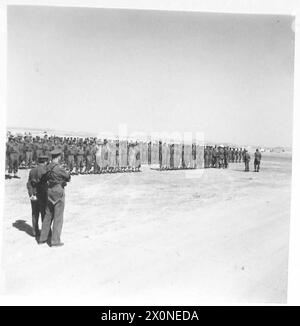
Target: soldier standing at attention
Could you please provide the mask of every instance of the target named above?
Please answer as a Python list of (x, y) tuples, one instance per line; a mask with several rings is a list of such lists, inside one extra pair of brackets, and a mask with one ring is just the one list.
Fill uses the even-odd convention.
[(89, 142), (88, 142), (85, 148), (85, 154), (84, 154), (86, 162), (86, 173), (90, 173), (92, 166), (92, 149)]
[(235, 163), (238, 163), (238, 148), (236, 148), (235, 151)]
[(25, 165), (27, 168), (31, 168), (33, 159), (33, 145), (32, 141), (28, 138), (25, 137)]
[(70, 142), (67, 151), (67, 155), (68, 169), (70, 173), (73, 173), (73, 170), (75, 165), (75, 161), (76, 149), (74, 144), (72, 143), (74, 142)]
[(48, 141), (46, 136), (44, 136), (43, 143), (42, 142), (43, 155), (45, 155), (49, 157), (49, 159), (51, 158), (50, 149), (50, 145), (49, 147)]
[(151, 140), (148, 144), (148, 149), (147, 147), (148, 151), (148, 165), (152, 164), (151, 163)]
[(76, 174), (80, 173), (81, 174), (82, 174), (84, 159), (84, 149), (82, 143), (79, 143), (78, 147), (77, 148), (76, 168)]
[(254, 170), (255, 172), (259, 172), (261, 159), (261, 153), (258, 148), (257, 150), (256, 148), (256, 151), (254, 155), (255, 156), (254, 163)]
[(30, 170), (27, 185), (28, 194), (31, 202), (32, 214), (32, 220), (33, 236), (38, 238), (39, 234), (39, 230), (38, 223), (39, 215), (41, 215), (42, 223), (44, 219), (47, 202), (47, 185), (45, 181), (41, 182), (42, 178), (47, 171), (46, 164), (48, 160), (48, 156), (39, 156), (38, 161), (38, 165)]
[(51, 151), (52, 158), (52, 162), (48, 165), (46, 174), (44, 176), (43, 181), (46, 181), (48, 185), (48, 193), (46, 211), (45, 217), (43, 222), (42, 227), (39, 243), (40, 244), (47, 242), (52, 222), (53, 222), (51, 242), (51, 246), (62, 246), (63, 244), (60, 239), (63, 223), (63, 217), (65, 202), (65, 193), (64, 188), (70, 180), (71, 178), (70, 174), (64, 169), (59, 164), (61, 156), (61, 152), (57, 150)]
[(209, 159), (208, 156), (209, 155), (208, 151), (208, 147), (206, 145), (204, 148), (204, 168), (208, 168), (209, 167), (208, 160)]
[(228, 147), (225, 147), (224, 150), (224, 168), (228, 168), (228, 161), (229, 151)]
[(212, 164), (211, 164), (213, 168), (216, 168), (217, 166), (217, 150), (216, 145), (212, 150)]
[(244, 154), (245, 170), (245, 172), (249, 172), (249, 164), (251, 157), (250, 159), (250, 155), (246, 149), (245, 148)]
[(242, 152), (242, 148), (240, 148), (239, 151), (239, 163), (241, 163), (243, 153)]
[[(91, 149), (92, 155), (92, 159), (93, 173), (95, 174), (99, 173), (99, 166), (97, 164), (96, 159), (96, 155), (98, 150), (97, 145), (95, 140), (92, 140)], [(108, 148), (110, 148), (109, 144), (107, 143)], [(110, 173), (111, 171), (110, 167), (109, 165)], [(110, 152), (107, 153), (110, 154)]]
[(225, 164), (224, 162), (225, 158), (224, 153), (224, 148), (221, 146), (220, 145), (218, 152), (218, 168), (225, 168)]
[(234, 148), (230, 148), (230, 162), (234, 163)]
[(36, 163), (37, 161), (39, 156), (43, 155), (43, 148), (42, 141), (39, 137), (37, 140), (35, 151), (36, 149)]
[(19, 163), (19, 146), (18, 144), (13, 137), (14, 136), (10, 136), (6, 149), (6, 153), (8, 157), (8, 163), (9, 167), (8, 171), (9, 177), (10, 179), (12, 177), (11, 175), (13, 172), (14, 176), (13, 177), (16, 178), (21, 178), (16, 174), (18, 173)]

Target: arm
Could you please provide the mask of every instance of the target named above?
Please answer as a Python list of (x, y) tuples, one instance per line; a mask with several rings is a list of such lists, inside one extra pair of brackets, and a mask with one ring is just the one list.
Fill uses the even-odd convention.
[(37, 195), (36, 194), (36, 185), (33, 179), (32, 171), (30, 171), (27, 184), (26, 184), (28, 192), (29, 197)]
[(60, 167), (58, 168), (59, 170), (57, 171), (59, 175), (65, 182), (69, 182), (71, 178), (71, 175), (64, 169)]

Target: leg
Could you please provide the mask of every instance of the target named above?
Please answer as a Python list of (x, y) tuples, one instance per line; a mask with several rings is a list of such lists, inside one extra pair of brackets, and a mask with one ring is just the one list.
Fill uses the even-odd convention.
[(32, 165), (33, 159), (33, 152), (31, 151), (29, 155), (29, 167), (33, 166)]
[(29, 153), (30, 152), (26, 151), (25, 156), (25, 164), (27, 168), (29, 165)]
[(45, 242), (47, 241), (51, 226), (51, 224), (53, 216), (53, 212), (54, 208), (52, 203), (48, 201), (47, 204), (45, 212), (45, 216), (42, 224), (42, 228), (40, 236), (40, 242)]
[(13, 167), (14, 177), (18, 177), (17, 176), (19, 165), (19, 163), (17, 157), (15, 157), (13, 161)]
[(32, 215), (32, 230), (33, 228), (32, 234), (35, 238), (38, 235), (39, 231), (38, 225), (39, 211), (39, 205), (38, 201), (31, 201)]
[(13, 159), (11, 154), (10, 153), (8, 160), (8, 174), (11, 176), (13, 169)]
[(64, 209), (65, 199), (64, 197), (56, 203), (54, 207), (54, 211), (53, 228), (53, 232), (51, 242), (52, 245), (55, 245), (61, 243), (60, 237), (61, 235), (63, 223), (63, 217)]

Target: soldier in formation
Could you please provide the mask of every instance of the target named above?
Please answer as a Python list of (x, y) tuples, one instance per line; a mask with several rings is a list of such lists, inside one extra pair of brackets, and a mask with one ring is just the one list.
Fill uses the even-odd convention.
[[(19, 168), (31, 168), (37, 165), (39, 156), (47, 156), (50, 161), (51, 155), (51, 151), (58, 150), (61, 152), (61, 160), (64, 167), (71, 175), (108, 173), (121, 172), (135, 172), (140, 171), (141, 163), (158, 164), (160, 169), (165, 170), (173, 169), (200, 168), (228, 168), (229, 163), (238, 163), (245, 162), (245, 150), (241, 148), (215, 145), (206, 146), (198, 151), (196, 144), (191, 144), (159, 142), (151, 142), (140, 143), (132, 141), (99, 139), (91, 137), (87, 138), (73, 137), (59, 137), (54, 135), (48, 136), (46, 133), (43, 137), (37, 136), (34, 137), (30, 134), (13, 136), (9, 133), (6, 146), (6, 167), (7, 171), (6, 178), (18, 178), (18, 172)], [(256, 154), (257, 158), (255, 161), (255, 171), (259, 171), (261, 158), (258, 157), (262, 154)]]

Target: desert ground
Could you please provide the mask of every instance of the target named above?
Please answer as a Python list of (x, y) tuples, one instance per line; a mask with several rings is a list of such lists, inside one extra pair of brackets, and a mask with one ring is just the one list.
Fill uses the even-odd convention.
[(205, 303), (258, 303), (262, 302), (281, 303), (286, 302), (287, 293), (288, 252), (292, 154), (282, 153), (264, 153), (260, 174), (253, 172), (253, 153), (250, 172), (245, 173), (243, 163), (230, 164), (227, 170), (215, 169), (161, 172), (144, 165), (141, 173), (133, 173), (73, 176), (66, 189), (66, 204), (62, 237), (64, 247), (52, 248), (45, 244), (39, 246), (31, 235), (31, 210), (26, 188), (28, 170), (20, 170), (21, 179), (5, 180), (4, 226), (2, 265), (5, 275), (5, 295), (50, 296), (77, 298), (79, 303), (84, 304), (83, 298), (92, 296), (99, 305), (197, 305)]

